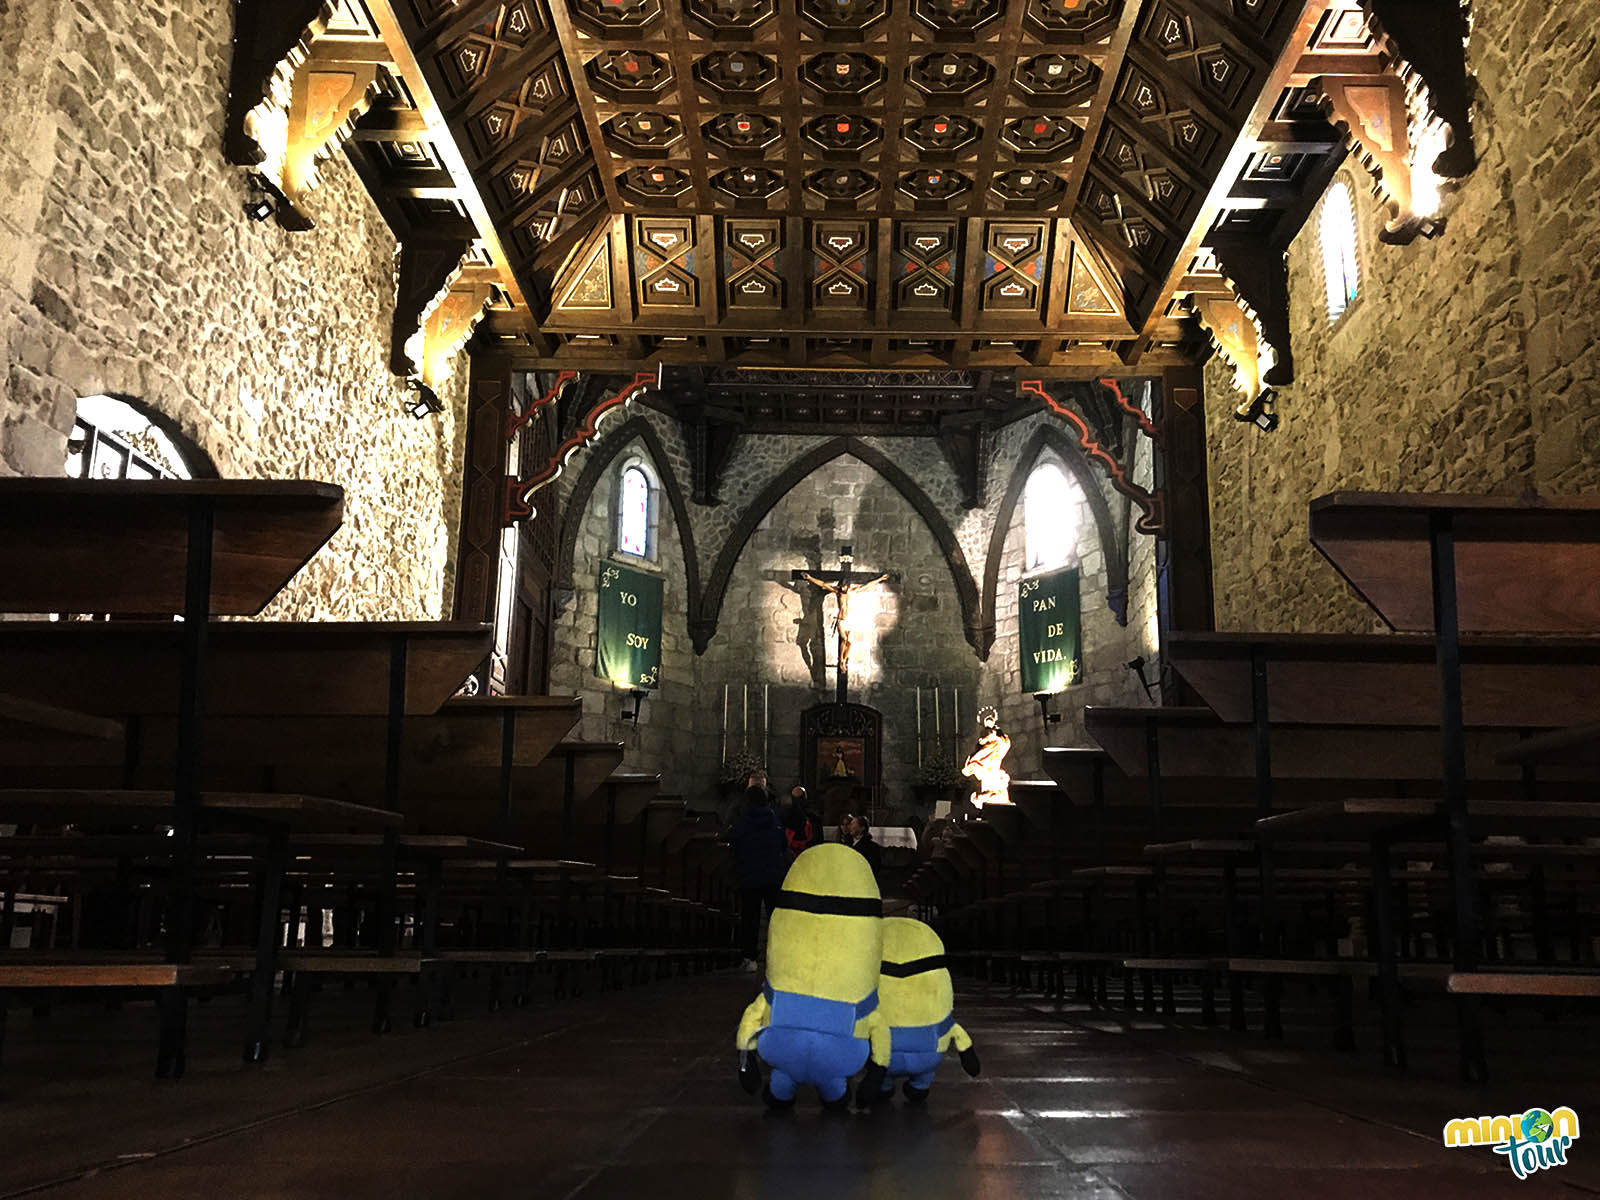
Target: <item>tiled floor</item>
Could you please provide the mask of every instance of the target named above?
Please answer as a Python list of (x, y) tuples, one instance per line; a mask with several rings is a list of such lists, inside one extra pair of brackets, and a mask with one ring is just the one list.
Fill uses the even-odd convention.
[(1449, 1080), (1447, 1042), (1419, 1042), (1418, 1069), (1404, 1079), (1385, 1075), (1372, 1057), (1342, 1058), (1322, 1049), (1312, 1017), (1281, 1044), (1197, 1027), (1013, 999), (996, 989), (964, 988), (958, 1007), (983, 1056), (984, 1076), (970, 1081), (951, 1060), (925, 1109), (895, 1104), (868, 1114), (823, 1114), (807, 1094), (792, 1114), (769, 1114), (736, 1086), (731, 1031), (755, 984), (750, 976), (677, 980), (524, 1012), (483, 1015), (379, 1043), (360, 1033), (360, 996), (330, 997), (320, 1041), (255, 1071), (231, 1063), (222, 1012), (199, 1016), (195, 1069), (176, 1086), (142, 1078), (147, 1012), (61, 1014), (39, 1029), (14, 1014), (14, 1051), (0, 1080), (0, 1193), (93, 1200), (205, 1196), (234, 1198), (509, 1197), (781, 1200), (786, 1197), (1048, 1197), (1184, 1200), (1542, 1196), (1600, 1194), (1600, 1132), (1592, 1164), (1586, 1139), (1574, 1145), (1572, 1166), (1520, 1183), (1489, 1150), (1444, 1150), (1437, 1132), (1447, 1117), (1561, 1103), (1599, 1114), (1592, 1059), (1516, 1061), (1489, 1092), (1470, 1092)]

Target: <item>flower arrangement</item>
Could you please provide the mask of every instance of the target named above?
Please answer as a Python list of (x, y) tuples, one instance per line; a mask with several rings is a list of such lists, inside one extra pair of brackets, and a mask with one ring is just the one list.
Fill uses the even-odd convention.
[(963, 779), (956, 767), (949, 761), (941, 757), (935, 757), (924, 762), (918, 770), (917, 781), (920, 786), (944, 788), (958, 787), (962, 785)]
[(720, 782), (726, 785), (742, 785), (751, 773), (765, 773), (767, 769), (764, 760), (758, 755), (746, 749), (731, 753), (721, 765)]

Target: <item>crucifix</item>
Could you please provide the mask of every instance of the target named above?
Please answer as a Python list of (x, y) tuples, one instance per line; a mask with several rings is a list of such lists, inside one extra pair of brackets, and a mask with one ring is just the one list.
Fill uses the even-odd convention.
[(838, 641), (836, 676), (836, 703), (847, 703), (849, 669), (850, 639), (848, 624), (848, 610), (849, 598), (852, 593), (888, 580), (892, 577), (889, 573), (881, 573), (873, 577), (857, 576), (852, 573), (853, 557), (849, 543), (840, 547), (840, 569), (836, 571), (823, 571), (793, 570), (792, 579), (798, 582), (803, 581), (837, 597), (836, 625)]

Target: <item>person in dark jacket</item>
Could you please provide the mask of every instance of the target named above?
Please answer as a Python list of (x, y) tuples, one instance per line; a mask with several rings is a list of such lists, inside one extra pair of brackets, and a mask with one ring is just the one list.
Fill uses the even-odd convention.
[(790, 802), (785, 814), (784, 825), (789, 852), (793, 856), (797, 856), (819, 840), (819, 827), (816, 820), (809, 811), (806, 804), (807, 794), (804, 786), (796, 785), (791, 789)]
[(881, 846), (872, 838), (869, 825), (865, 818), (858, 815), (851, 818), (849, 844), (866, 858), (875, 875), (881, 870)]
[(744, 807), (735, 820), (728, 839), (732, 847), (736, 881), (741, 893), (741, 946), (744, 957), (742, 968), (747, 971), (758, 970), (757, 956), (763, 909), (770, 916), (789, 862), (785, 832), (771, 803), (771, 798), (763, 786), (753, 785), (746, 788)]

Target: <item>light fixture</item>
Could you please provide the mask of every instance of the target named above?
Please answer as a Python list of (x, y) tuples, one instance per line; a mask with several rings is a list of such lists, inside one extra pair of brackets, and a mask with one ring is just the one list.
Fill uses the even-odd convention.
[(1271, 433), (1279, 427), (1279, 417), (1276, 411), (1276, 394), (1272, 389), (1266, 388), (1249, 404), (1235, 408), (1234, 415), (1236, 420), (1255, 424), (1262, 432)]
[(271, 184), (259, 172), (248, 177), (253, 196), (243, 204), (244, 213), (254, 222), (264, 222), (276, 211), (277, 199)]
[(628, 694), (634, 705), (630, 712), (625, 706), (621, 713), (621, 720), (632, 723), (637, 727), (643, 703), (649, 693), (641, 689), (631, 689)]
[(1050, 712), (1050, 702), (1054, 693), (1035, 693), (1035, 699), (1040, 707), (1043, 724), (1047, 727), (1053, 724), (1058, 724), (1062, 719), (1062, 714)]
[(1155, 689), (1166, 684), (1169, 678), (1166, 668), (1160, 668), (1156, 679), (1152, 680), (1147, 677), (1146, 668), (1150, 665), (1143, 656), (1139, 655), (1125, 664), (1126, 668), (1135, 672), (1148, 698), (1156, 700)]
[(413, 417), (420, 419), (442, 412), (444, 407), (436, 393), (419, 378), (413, 377), (408, 380), (408, 384), (416, 393), (416, 397), (407, 404), (407, 409)]

